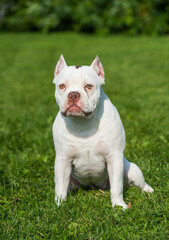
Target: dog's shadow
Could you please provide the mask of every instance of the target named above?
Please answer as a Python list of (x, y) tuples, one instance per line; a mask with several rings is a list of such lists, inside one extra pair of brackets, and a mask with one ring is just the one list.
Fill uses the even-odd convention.
[[(110, 186), (106, 187), (107, 188), (102, 188), (94, 186), (87, 186), (81, 185), (81, 186), (77, 188), (73, 186), (72, 186), (70, 190), (69, 188), (68, 194), (69, 194), (74, 197), (77, 195), (79, 190), (81, 190), (85, 192), (89, 192), (94, 191), (98, 192), (99, 191), (101, 193), (109, 192), (110, 194)], [(127, 193), (129, 189), (129, 186), (124, 186), (123, 192), (123, 196), (128, 195)]]

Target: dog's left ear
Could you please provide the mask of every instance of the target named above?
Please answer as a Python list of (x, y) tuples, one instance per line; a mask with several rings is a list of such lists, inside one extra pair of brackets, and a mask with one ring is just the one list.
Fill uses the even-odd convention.
[(96, 56), (96, 57), (92, 63), (91, 66), (95, 71), (96, 72), (99, 77), (100, 75), (101, 81), (102, 85), (103, 84), (106, 82), (104, 81), (105, 77), (104, 70), (102, 65), (98, 56)]

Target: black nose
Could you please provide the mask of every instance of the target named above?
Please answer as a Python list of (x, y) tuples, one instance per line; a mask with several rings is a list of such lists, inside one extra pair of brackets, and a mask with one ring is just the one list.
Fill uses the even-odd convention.
[(77, 92), (70, 92), (68, 95), (68, 99), (72, 101), (76, 101), (79, 100), (80, 96), (81, 95)]

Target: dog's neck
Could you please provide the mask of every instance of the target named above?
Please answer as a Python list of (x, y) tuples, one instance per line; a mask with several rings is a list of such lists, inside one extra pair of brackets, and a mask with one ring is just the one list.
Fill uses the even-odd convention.
[(65, 124), (68, 131), (72, 134), (76, 136), (86, 138), (91, 136), (94, 135), (97, 131), (99, 127), (102, 116), (103, 113), (105, 96), (106, 96), (102, 88), (101, 87), (101, 91), (99, 100), (96, 108), (91, 116), (85, 117), (64, 117)]

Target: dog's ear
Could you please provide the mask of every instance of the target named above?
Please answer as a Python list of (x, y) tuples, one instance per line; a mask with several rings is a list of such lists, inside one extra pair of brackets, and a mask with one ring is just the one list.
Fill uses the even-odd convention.
[(101, 83), (104, 84), (104, 82), (105, 76), (103, 67), (98, 56), (96, 56), (96, 57), (92, 63), (91, 66), (95, 71), (97, 74), (97, 75), (101, 77)]
[(54, 77), (56, 77), (56, 75), (57, 75), (61, 72), (63, 68), (67, 66), (67, 65), (63, 56), (64, 55), (61, 55), (58, 62), (57, 63), (54, 73)]

